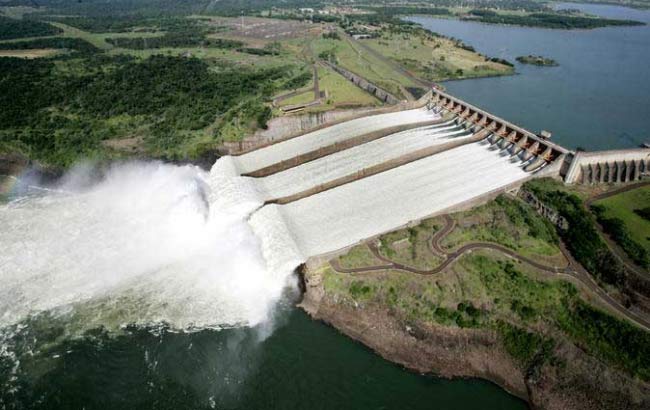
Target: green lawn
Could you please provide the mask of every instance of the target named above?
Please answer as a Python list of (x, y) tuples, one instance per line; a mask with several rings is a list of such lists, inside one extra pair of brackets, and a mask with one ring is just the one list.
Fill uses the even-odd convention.
[(320, 38), (312, 43), (312, 49), (316, 56), (323, 52), (334, 52), (338, 64), (343, 67), (361, 76), (385, 89), (399, 98), (404, 98), (399, 86), (410, 87), (414, 87), (418, 86), (411, 79), (396, 71), (392, 67), (361, 48), (356, 48), (350, 42), (345, 39), (337, 40)]
[(321, 91), (326, 91), (327, 96), (322, 105), (318, 107), (321, 109), (330, 109), (338, 105), (379, 105), (380, 103), (378, 99), (356, 86), (339, 74), (328, 68), (322, 67), (318, 67), (319, 82)]
[(301, 104), (306, 104), (314, 100), (314, 94), (313, 89), (306, 91), (298, 94), (285, 100), (281, 101), (280, 106), (285, 106)]
[(623, 220), (633, 239), (643, 246), (646, 250), (650, 251), (650, 221), (644, 219), (635, 213), (634, 210), (650, 206), (650, 187), (646, 186), (634, 190), (622, 193), (606, 199), (595, 202), (595, 204), (606, 206), (605, 217), (616, 217)]

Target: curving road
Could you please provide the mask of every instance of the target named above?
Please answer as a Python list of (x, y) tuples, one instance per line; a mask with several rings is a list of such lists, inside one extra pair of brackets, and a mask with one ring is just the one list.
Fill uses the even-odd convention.
[(572, 277), (578, 280), (597, 296), (609, 307), (624, 317), (646, 330), (650, 330), (650, 321), (627, 309), (603, 290), (594, 280), (591, 276), (570, 254), (562, 242), (560, 248), (568, 263), (565, 267), (550, 266), (539, 263), (508, 248), (497, 244), (485, 242), (473, 242), (466, 244), (454, 251), (448, 251), (443, 248), (440, 243), (455, 227), (455, 221), (446, 213), (442, 217), (446, 224), (432, 236), (429, 243), (429, 251), (438, 256), (442, 256), (446, 259), (435, 268), (428, 270), (419, 269), (392, 261), (381, 254), (375, 243), (368, 243), (367, 246), (376, 258), (385, 263), (376, 265), (356, 268), (343, 268), (337, 259), (330, 260), (330, 264), (335, 271), (348, 274), (387, 270), (399, 270), (422, 275), (431, 275), (439, 273), (458, 260), (463, 254), (480, 249), (490, 249), (501, 253), (530, 265), (539, 270), (559, 275)]

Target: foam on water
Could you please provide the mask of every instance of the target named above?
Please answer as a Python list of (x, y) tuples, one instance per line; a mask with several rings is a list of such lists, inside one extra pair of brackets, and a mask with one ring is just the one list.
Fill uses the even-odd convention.
[[(129, 323), (147, 324), (165, 322), (178, 329), (258, 324), (267, 321), (275, 304), (290, 281), (291, 273), (300, 260), (289, 245), (282, 254), (266, 250), (247, 222), (248, 216), (262, 205), (255, 190), (245, 178), (238, 177), (228, 158), (217, 162), (210, 174), (192, 166), (175, 166), (156, 163), (122, 165), (111, 170), (102, 181), (80, 192), (67, 183), (56, 191), (18, 199), (0, 208), (0, 327), (16, 323), (35, 313), (44, 312), (68, 312), (70, 308), (102, 301), (103, 306), (111, 305), (111, 300), (125, 301), (133, 306), (118, 306), (124, 314), (118, 319)], [(282, 225), (268, 223), (261, 233), (274, 239), (262, 243), (275, 243), (282, 235)]]
[(526, 178), (529, 174), (521, 170), (521, 164), (482, 143), (472, 143), (431, 156), (285, 205), (268, 205), (256, 213), (255, 218), (264, 213), (276, 212), (275, 207), (283, 214), (304, 257), (319, 255), (344, 248), (360, 241), (399, 227), (408, 223), (428, 216)]
[(255, 179), (256, 184), (265, 200), (287, 196), (356, 172), (368, 167), (379, 164), (426, 147), (439, 145), (469, 132), (456, 126), (448, 125), (446, 126), (428, 126), (400, 132), (323, 157), (266, 177)]
[(439, 119), (439, 115), (425, 108), (416, 109), (382, 114), (351, 120), (315, 131), (271, 145), (263, 149), (253, 151), (244, 155), (238, 156), (235, 160), (238, 169), (242, 174), (256, 170), (337, 142), (390, 127)]

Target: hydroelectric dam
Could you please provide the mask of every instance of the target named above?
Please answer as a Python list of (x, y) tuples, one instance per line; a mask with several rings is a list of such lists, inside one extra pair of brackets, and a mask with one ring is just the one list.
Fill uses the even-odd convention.
[[(540, 177), (568, 178), (567, 183), (599, 181), (589, 174), (585, 177), (576, 175), (590, 168), (585, 166), (585, 157), (437, 89), (433, 88), (415, 108), (364, 116), (275, 141), (239, 154), (222, 157), (215, 166), (226, 168), (236, 181), (237, 190), (261, 206), (250, 216), (249, 222), (262, 240), (263, 251), (272, 266), (287, 266), (288, 261), (321, 261), (360, 242), (439, 214), (472, 206), (519, 186), (529, 179)], [(641, 178), (650, 168), (650, 149), (620, 151), (623, 163), (634, 161), (624, 181)], [(607, 158), (616, 164), (617, 151), (607, 151)]]

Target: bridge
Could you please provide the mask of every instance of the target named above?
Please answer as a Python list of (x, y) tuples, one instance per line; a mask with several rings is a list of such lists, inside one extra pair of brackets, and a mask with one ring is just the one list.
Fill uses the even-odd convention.
[(433, 87), (414, 107), (398, 111), (390, 110), (341, 122), (270, 142), (259, 148), (222, 158), (235, 175), (240, 175), (242, 187), (237, 187), (262, 205), (251, 217), (251, 225), (258, 230), (274, 230), (259, 237), (272, 237), (303, 260), (328, 257), (360, 242), (433, 216), (470, 207), (488, 200), (505, 191), (515, 189), (531, 178), (552, 177), (571, 183), (623, 182), (643, 177), (648, 171), (650, 150), (644, 149), (591, 153), (573, 152), (545, 138)]

